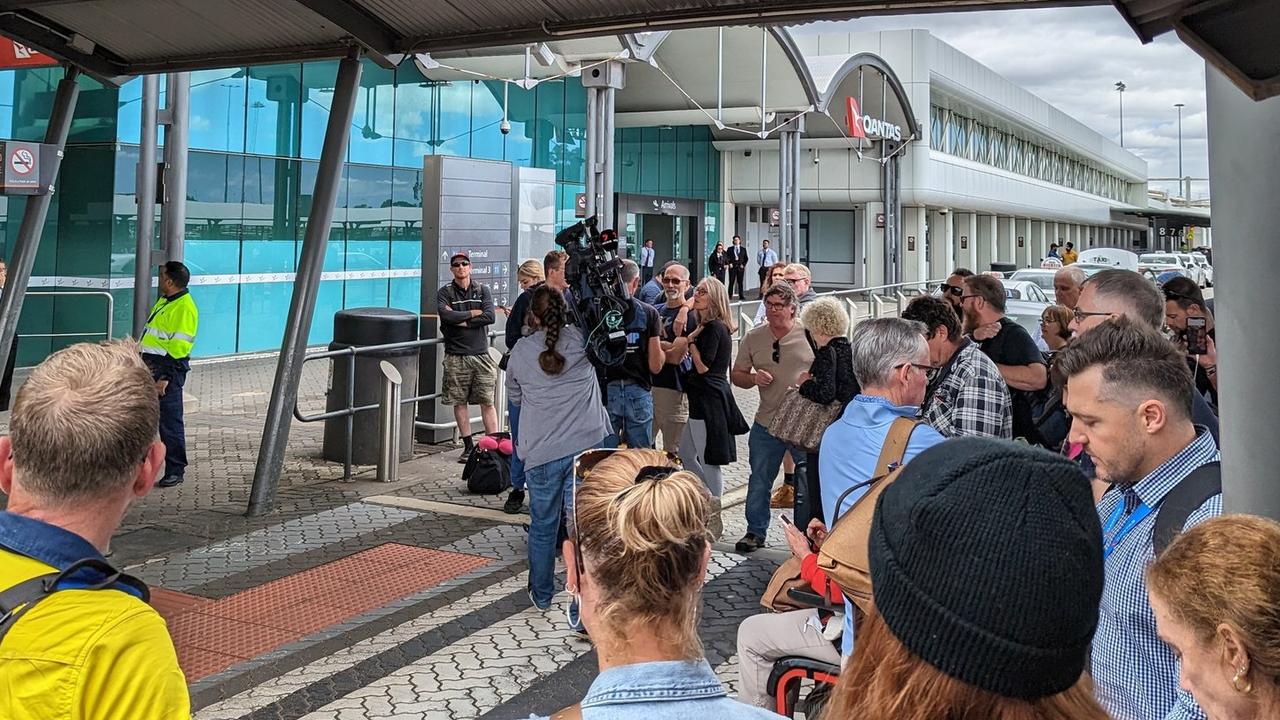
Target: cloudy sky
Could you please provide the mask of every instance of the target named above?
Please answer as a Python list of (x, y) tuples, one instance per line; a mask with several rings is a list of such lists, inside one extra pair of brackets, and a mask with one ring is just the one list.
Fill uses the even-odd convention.
[[(818, 23), (797, 28), (793, 32), (850, 31), (914, 28), (925, 29), (1113, 140), (1118, 140), (1120, 103), (1114, 83), (1124, 81), (1124, 146), (1147, 161), (1150, 177), (1174, 177), (1178, 175), (1177, 114), (1174, 103), (1183, 102), (1183, 174), (1198, 178), (1207, 177), (1207, 163), (1204, 62), (1170, 33), (1144, 46), (1112, 6), (1078, 8), (961, 13), (868, 18), (838, 23)], [(1204, 194), (1204, 183), (1196, 183), (1193, 195)]]

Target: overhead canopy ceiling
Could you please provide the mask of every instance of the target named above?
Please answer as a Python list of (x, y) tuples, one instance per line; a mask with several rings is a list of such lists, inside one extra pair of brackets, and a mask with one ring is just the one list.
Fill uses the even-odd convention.
[(1224, 73), (1253, 99), (1260, 100), (1280, 94), (1280, 45), (1276, 40), (1280, 35), (1280, 3), (1276, 0), (1112, 0), (1143, 42), (1149, 42), (1159, 35), (1172, 31), (1185, 43)]
[(491, 47), (596, 35), (630, 33), (701, 26), (798, 23), (820, 19), (845, 19), (862, 15), (924, 11), (1100, 4), (1106, 0), (912, 0), (888, 2), (877, 0), (158, 0), (0, 0), (0, 32), (46, 53), (77, 64), (93, 74), (103, 78), (187, 69), (203, 69), (344, 56), (354, 44), (362, 47), (376, 60), (391, 65), (412, 52)]
[[(881, 14), (1106, 4), (1106, 0), (433, 0), (0, 0), (0, 33), (77, 66), (102, 79), (168, 71), (227, 67), (345, 56), (356, 46), (384, 65), (397, 65), (407, 53), (435, 52), (694, 27), (800, 23), (822, 19), (842, 19)], [(1275, 0), (1111, 0), (1145, 42), (1171, 29), (1256, 99), (1280, 94), (1280, 19)]]

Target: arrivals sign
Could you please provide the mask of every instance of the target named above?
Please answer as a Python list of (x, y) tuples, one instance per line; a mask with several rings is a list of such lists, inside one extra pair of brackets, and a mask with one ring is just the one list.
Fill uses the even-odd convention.
[(872, 117), (871, 115), (862, 113), (858, 101), (851, 96), (846, 98), (846, 128), (851, 138), (868, 139), (887, 139), (901, 142), (903, 135), (902, 127), (883, 119)]

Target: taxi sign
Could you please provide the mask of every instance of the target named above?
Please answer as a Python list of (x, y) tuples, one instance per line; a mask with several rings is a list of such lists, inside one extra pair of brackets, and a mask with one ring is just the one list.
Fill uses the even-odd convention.
[(1063, 267), (1063, 263), (1059, 258), (1053, 257), (1046, 257), (1042, 262), (1040, 267), (1043, 269), (1059, 269)]

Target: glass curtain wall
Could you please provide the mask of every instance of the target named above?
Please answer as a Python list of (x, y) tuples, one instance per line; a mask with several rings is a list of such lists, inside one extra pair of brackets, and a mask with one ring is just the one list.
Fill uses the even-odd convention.
[[(351, 126), (347, 163), (331, 227), (311, 341), (319, 345), (331, 340), (333, 312), (345, 307), (389, 305), (417, 311), (420, 296), (422, 168), (425, 155), (447, 154), (499, 160), (558, 172), (558, 224), (574, 223), (574, 198), (583, 189), (582, 168), (586, 121), (585, 92), (576, 78), (545, 82), (528, 91), (501, 81), (435, 81), (422, 76), (411, 62), (391, 71), (366, 61)], [(291, 282), (312, 208), (311, 194), (337, 75), (337, 62), (311, 62), (192, 72), (186, 254), (203, 319), (195, 355), (208, 356), (278, 348), (292, 291)], [(113, 335), (130, 332), (136, 226), (135, 177), (139, 143), (140, 78), (115, 90), (85, 77), (58, 188), (36, 262), (31, 292), (70, 284), (85, 290), (109, 290), (115, 299)], [(617, 192), (642, 192), (708, 200), (707, 243), (719, 225), (719, 156), (705, 127), (619, 129)], [(35, 362), (56, 348), (106, 331), (105, 300), (96, 296), (27, 300), (19, 333), (84, 332), (79, 337), (21, 340), (20, 363)], [(41, 140), (61, 69), (0, 71), (0, 139)], [(9, 256), (22, 212), (22, 199), (0, 197), (0, 222)], [(505, 109), (512, 132), (498, 131)]]

